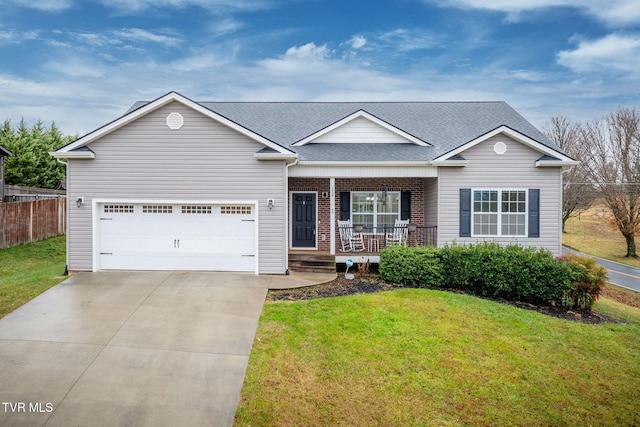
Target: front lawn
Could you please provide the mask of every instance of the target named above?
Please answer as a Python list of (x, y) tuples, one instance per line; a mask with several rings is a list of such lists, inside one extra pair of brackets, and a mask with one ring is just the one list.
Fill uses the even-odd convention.
[(65, 237), (57, 237), (42, 241), (0, 250), (0, 318), (4, 316), (66, 278), (62, 275), (65, 269)]
[(569, 321), (466, 295), (427, 289), (402, 289), (386, 292), (292, 302), (267, 302), (256, 335), (235, 424), (243, 426), (284, 425), (298, 426), (362, 425), (640, 425), (640, 310), (603, 297), (593, 308), (624, 321), (620, 323), (587, 324)]
[[(563, 233), (563, 244), (584, 253), (636, 267), (640, 267), (640, 259), (626, 258), (624, 256), (626, 252), (626, 243), (624, 238), (618, 230), (611, 225), (611, 215), (607, 208), (600, 205), (596, 205), (587, 211), (582, 213), (579, 218), (570, 218), (566, 224), (566, 233)], [(640, 246), (640, 234), (636, 239), (637, 242)]]

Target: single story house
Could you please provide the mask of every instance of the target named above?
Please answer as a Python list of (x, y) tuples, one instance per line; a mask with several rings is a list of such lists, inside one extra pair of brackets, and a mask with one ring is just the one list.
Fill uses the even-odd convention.
[(12, 153), (8, 151), (8, 150), (1, 146), (0, 147), (0, 203), (4, 201), (5, 192), (4, 169), (4, 158), (12, 155)]
[[(408, 244), (473, 243), (486, 240), (547, 248), (555, 253), (561, 253), (562, 169), (577, 163), (504, 102), (195, 102), (173, 91), (150, 102), (137, 102), (126, 114), (50, 154), (67, 162), (67, 185), (69, 205), (67, 262), (70, 271), (95, 271), (104, 269), (249, 271), (258, 274), (287, 274), (290, 255), (299, 251), (324, 253), (343, 263), (345, 259), (378, 261), (378, 252), (398, 221), (410, 222)], [(364, 246), (352, 253), (339, 230), (338, 220), (364, 235)]]

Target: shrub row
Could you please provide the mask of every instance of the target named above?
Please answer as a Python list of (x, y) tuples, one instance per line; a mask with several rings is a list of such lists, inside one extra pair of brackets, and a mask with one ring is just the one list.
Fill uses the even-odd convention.
[(379, 267), (381, 278), (386, 281), (412, 286), (431, 288), (435, 287), (459, 289), (471, 294), (511, 300), (526, 301), (538, 304), (559, 304), (581, 308), (590, 308), (597, 298), (607, 275), (600, 270), (594, 271), (595, 262), (592, 266), (584, 266), (591, 259), (567, 258), (556, 259), (550, 251), (538, 248), (523, 247), (518, 245), (503, 246), (492, 242), (473, 245), (454, 245), (441, 248), (392, 246), (381, 250)]

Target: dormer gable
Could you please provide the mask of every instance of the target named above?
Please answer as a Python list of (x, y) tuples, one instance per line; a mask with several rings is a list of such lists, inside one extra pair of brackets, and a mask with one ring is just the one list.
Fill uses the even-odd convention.
[(404, 131), (399, 128), (372, 115), (363, 110), (360, 110), (292, 144), (294, 146), (300, 146), (308, 144), (325, 143), (347, 143), (351, 144), (358, 143), (383, 143), (414, 144), (424, 146), (429, 146), (430, 144)]

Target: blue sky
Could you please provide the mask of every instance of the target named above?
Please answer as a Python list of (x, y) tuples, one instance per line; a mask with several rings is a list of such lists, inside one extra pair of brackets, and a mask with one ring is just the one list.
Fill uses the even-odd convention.
[(622, 106), (640, 106), (640, 3), (636, 0), (596, 0), (96, 0), (0, 0), (0, 119), (54, 122), (66, 133), (82, 135), (118, 117), (137, 100), (151, 100), (173, 90), (197, 101), (456, 101), (505, 100), (538, 127), (554, 115), (563, 115), (578, 120), (591, 120)]

